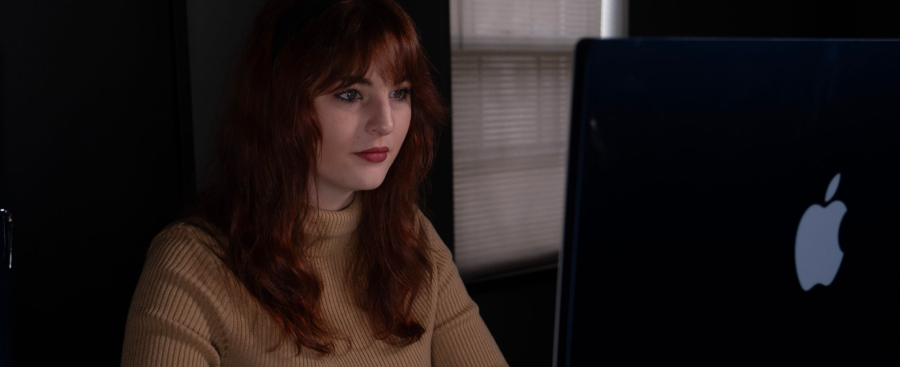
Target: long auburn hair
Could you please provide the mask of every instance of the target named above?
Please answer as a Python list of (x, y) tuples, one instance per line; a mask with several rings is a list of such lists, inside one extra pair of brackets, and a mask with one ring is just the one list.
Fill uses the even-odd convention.
[(421, 186), (432, 163), (436, 133), (448, 113), (431, 79), (430, 65), (422, 51), (414, 25), (402, 8), (390, 0), (343, 0), (316, 15), (294, 31), (273, 60), (272, 45), (276, 22), (295, 0), (270, 0), (263, 8), (243, 46), (220, 110), (210, 163), (203, 180), (204, 186), (188, 211), (202, 227), (223, 239), (225, 264), (275, 322), (301, 353), (302, 346), (324, 354), (333, 353), (335, 336), (321, 314), (322, 281), (297, 249), (310, 245), (312, 237), (302, 232), (302, 225), (314, 209), (309, 202), (308, 176), (316, 171), (316, 156), (322, 137), (312, 102), (315, 97), (350, 86), (364, 77), (371, 66), (378, 67), (386, 81), (398, 83), (405, 79), (412, 83), (412, 105), (410, 127), (398, 155), (379, 188), (361, 194), (362, 210), (350, 273), (358, 281), (354, 296), (360, 308), (367, 313), (374, 336), (400, 347), (419, 341), (425, 330), (412, 316), (412, 305), (432, 277), (432, 262), (422, 229), (416, 226)]

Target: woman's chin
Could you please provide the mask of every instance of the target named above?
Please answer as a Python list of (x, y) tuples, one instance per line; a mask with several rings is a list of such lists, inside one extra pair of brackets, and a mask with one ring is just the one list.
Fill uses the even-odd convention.
[(354, 191), (368, 191), (375, 190), (383, 184), (384, 179), (383, 177), (379, 179), (374, 178), (367, 180), (363, 180), (356, 185), (355, 186)]

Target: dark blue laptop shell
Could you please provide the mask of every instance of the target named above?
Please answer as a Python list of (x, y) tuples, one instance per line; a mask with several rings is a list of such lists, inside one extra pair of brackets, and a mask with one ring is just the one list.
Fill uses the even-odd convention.
[[(555, 366), (591, 366), (611, 362), (664, 362), (678, 360), (723, 364), (747, 360), (832, 361), (845, 358), (860, 362), (900, 362), (900, 149), (900, 41), (834, 40), (623, 39), (619, 40), (583, 40), (577, 45), (573, 89), (564, 246), (561, 256)], [(798, 250), (798, 237), (829, 239), (835, 231), (842, 258), (833, 280), (809, 286), (816, 276), (798, 269), (797, 261), (827, 255)], [(823, 228), (798, 236), (800, 219), (814, 204), (824, 208), (839, 201), (846, 209), (838, 228)]]

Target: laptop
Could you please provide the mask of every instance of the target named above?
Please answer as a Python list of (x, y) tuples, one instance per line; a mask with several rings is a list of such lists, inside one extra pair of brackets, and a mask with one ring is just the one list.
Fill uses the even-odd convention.
[(554, 366), (587, 366), (628, 363), (684, 361), (702, 364), (791, 361), (806, 363), (817, 361), (900, 362), (900, 144), (900, 42), (883, 40), (585, 39), (577, 44), (573, 87), (564, 237), (560, 258)]

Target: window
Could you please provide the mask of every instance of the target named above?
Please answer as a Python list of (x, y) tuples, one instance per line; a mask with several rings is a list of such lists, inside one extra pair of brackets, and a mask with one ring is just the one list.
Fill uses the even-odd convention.
[(451, 64), (454, 209), (456, 262), (463, 279), (470, 280), (525, 268), (556, 265), (562, 237), (573, 48), (580, 37), (600, 37), (600, 0), (451, 0)]

